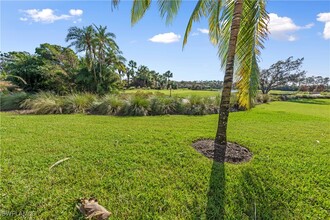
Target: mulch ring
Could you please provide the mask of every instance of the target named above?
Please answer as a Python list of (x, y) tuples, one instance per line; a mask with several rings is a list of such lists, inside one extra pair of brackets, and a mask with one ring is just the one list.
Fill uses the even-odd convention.
[(248, 162), (252, 157), (252, 154), (247, 148), (243, 147), (236, 143), (227, 142), (227, 146), (225, 150), (224, 147), (219, 146), (215, 152), (214, 144), (214, 140), (212, 139), (201, 139), (203, 140), (198, 140), (194, 142), (193, 142), (192, 146), (199, 152), (205, 156), (216, 161), (221, 163), (226, 162), (237, 164), (244, 162)]

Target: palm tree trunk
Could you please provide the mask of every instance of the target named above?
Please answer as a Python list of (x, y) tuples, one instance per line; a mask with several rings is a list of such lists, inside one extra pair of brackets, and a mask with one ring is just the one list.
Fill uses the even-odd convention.
[(218, 123), (218, 127), (215, 140), (215, 146), (227, 146), (227, 133), (226, 135), (229, 112), (231, 92), (233, 80), (234, 65), (234, 61), (236, 48), (237, 39), (240, 27), (241, 18), (243, 10), (243, 0), (236, 0), (234, 8), (233, 20), (232, 20), (230, 37), (228, 51), (226, 67), (224, 79), (224, 86), (222, 92), (221, 99), (219, 116)]

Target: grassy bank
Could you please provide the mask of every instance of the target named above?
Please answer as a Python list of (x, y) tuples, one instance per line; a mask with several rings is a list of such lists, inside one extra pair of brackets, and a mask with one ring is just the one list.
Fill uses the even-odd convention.
[[(253, 219), (256, 214), (257, 219), (327, 219), (330, 211), (330, 164), (329, 160), (330, 154), (330, 100), (315, 100), (318, 102), (275, 102), (258, 106), (250, 111), (231, 113), (228, 131), (229, 141), (235, 141), (249, 148), (254, 154), (251, 162), (239, 165), (213, 163), (190, 147), (193, 140), (214, 137), (218, 115), (195, 116), (115, 117), (111, 116), (71, 115), (15, 115), (1, 112), (1, 200), (2, 219), (22, 219), (30, 214), (33, 219), (79, 219), (80, 215), (74, 206), (77, 198), (95, 195), (113, 214), (111, 219)], [(50, 170), (50, 166), (57, 161), (67, 157), (71, 158)]]

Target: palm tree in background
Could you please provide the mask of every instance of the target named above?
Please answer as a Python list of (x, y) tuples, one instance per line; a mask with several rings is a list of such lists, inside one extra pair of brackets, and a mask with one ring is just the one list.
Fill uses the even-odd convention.
[[(268, 32), (267, 25), (269, 19), (265, 7), (265, 0), (199, 0), (194, 9), (188, 22), (183, 42), (183, 47), (187, 42), (188, 36), (191, 31), (192, 24), (204, 17), (208, 18), (209, 34), (210, 41), (218, 47), (218, 53), (221, 63), (221, 67), (225, 70), (224, 81), (224, 86), (221, 97), (219, 118), (215, 141), (215, 147), (227, 146), (227, 126), (229, 113), (231, 90), (233, 82), (234, 72), (234, 66), (237, 79), (238, 93), (238, 98), (240, 105), (248, 109), (251, 108), (252, 101), (257, 92), (259, 69), (257, 63), (264, 41), (267, 37)], [(180, 0), (158, 0), (158, 4), (160, 16), (166, 19), (166, 24), (170, 23), (178, 12), (182, 1)], [(151, 4), (151, 0), (134, 0), (131, 12), (131, 23), (134, 25), (141, 19)], [(119, 4), (120, 0), (112, 0), (112, 4), (115, 8)]]
[(77, 52), (85, 52), (85, 58), (81, 60), (86, 64), (88, 70), (87, 72), (93, 74), (93, 84), (92, 86), (96, 92), (105, 93), (108, 89), (110, 84), (118, 77), (114, 77), (113, 74), (118, 74), (119, 78), (126, 71), (125, 60), (118, 46), (115, 41), (115, 35), (112, 33), (107, 31), (107, 26), (102, 26), (91, 25), (86, 27), (81, 28), (75, 27), (71, 27), (68, 32), (66, 39), (67, 42), (71, 41), (69, 47), (74, 46)]
[[(85, 52), (86, 61), (87, 67), (90, 71), (92, 70), (93, 62), (93, 43), (95, 34), (95, 30), (91, 24), (90, 26), (79, 28), (75, 26), (69, 28), (68, 33), (65, 40), (66, 40), (66, 42), (72, 41), (68, 47), (70, 47), (74, 46), (76, 51), (79, 53), (80, 52)], [(94, 72), (94, 80), (96, 81), (97, 79), (95, 71)]]
[(166, 76), (166, 88), (168, 89), (170, 77), (171, 79), (173, 77), (173, 73), (168, 70), (169, 71), (167, 71), (163, 74), (165, 78)]
[[(102, 80), (102, 68), (106, 63), (106, 58), (109, 60), (109, 58), (113, 58), (114, 60), (110, 62), (116, 63), (116, 54), (118, 50), (119, 52), (119, 48), (118, 46), (114, 40), (116, 35), (110, 32), (107, 32), (107, 26), (99, 26), (94, 25), (95, 28), (93, 40), (93, 53), (95, 57), (97, 57), (98, 62), (99, 66), (99, 70), (98, 72), (100, 80)], [(107, 57), (105, 56), (110, 54), (111, 55)]]
[(137, 63), (135, 61), (131, 60), (130, 60), (128, 64), (129, 69), (126, 71), (127, 81), (127, 87), (129, 86), (130, 82), (130, 77), (134, 77), (136, 68), (137, 68)]
[(148, 67), (143, 65), (139, 66), (139, 67), (137, 71), (137, 76), (135, 77), (139, 80), (142, 85), (142, 86), (147, 87), (150, 76), (149, 72), (150, 72)]

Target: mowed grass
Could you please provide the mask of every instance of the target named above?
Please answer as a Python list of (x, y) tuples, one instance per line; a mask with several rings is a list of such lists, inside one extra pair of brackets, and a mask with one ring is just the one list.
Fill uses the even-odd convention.
[[(249, 148), (254, 154), (252, 161), (239, 165), (214, 163), (197, 152), (191, 147), (192, 141), (202, 138), (214, 138), (217, 122), (217, 115), (197, 116), (120, 117), (80, 115), (14, 115), (7, 113), (1, 113), (1, 183), (0, 187), (1, 219), (27, 219), (27, 215), (33, 219), (82, 219), (75, 207), (76, 198), (94, 196), (113, 213), (112, 219), (328, 219), (330, 214), (330, 100), (320, 100), (315, 103), (302, 102), (275, 102), (258, 106), (250, 111), (231, 113), (228, 130), (229, 140), (237, 142)], [(57, 161), (67, 157), (72, 158), (49, 170), (50, 166)]]
[[(171, 95), (184, 98), (190, 96), (209, 97), (214, 97), (220, 94), (220, 91), (199, 90), (180, 89), (176, 89), (175, 91), (174, 88), (171, 92)], [(122, 92), (125, 93), (131, 93), (142, 92), (147, 93), (149, 92), (154, 94), (158, 93), (162, 93), (169, 96), (170, 94), (170, 90), (157, 90), (149, 89), (151, 90), (143, 89), (136, 89), (132, 90), (126, 90)]]

